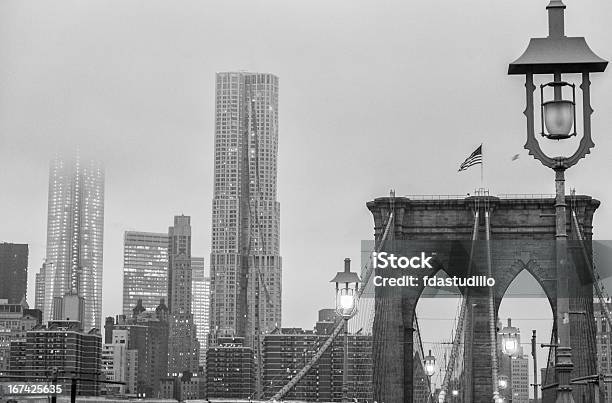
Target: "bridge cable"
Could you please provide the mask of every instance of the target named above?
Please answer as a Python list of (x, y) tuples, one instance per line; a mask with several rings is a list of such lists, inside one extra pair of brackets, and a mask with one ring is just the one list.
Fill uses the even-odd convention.
[[(278, 400), (282, 398), (307, 374), (331, 345), (335, 339), (344, 328), (344, 323), (348, 321), (340, 320), (329, 337), (317, 352), (310, 360), (307, 365), (300, 370), (295, 376), (272, 397), (270, 401)], [(384, 245), (394, 221), (394, 195), (392, 192), (391, 203), (391, 207), (387, 222), (383, 235), (379, 244), (375, 249), (376, 252), (380, 252)], [(366, 271), (362, 279), (362, 284), (367, 284), (373, 272), (373, 267), (370, 265), (366, 265)], [(360, 287), (357, 293), (355, 304), (360, 299), (366, 287)]]
[[(468, 300), (467, 296), (463, 293), (459, 317), (457, 323), (457, 328), (454, 335), (453, 343), (449, 360), (439, 395), (439, 402), (443, 403), (447, 395), (455, 364), (456, 361), (459, 354), (459, 349), (461, 345), (461, 340), (465, 327), (467, 306)], [(478, 237), (479, 217), (479, 210), (478, 208), (474, 210), (474, 222), (472, 236), (472, 241), (468, 266), (468, 275), (470, 271), (471, 273), (473, 260), (475, 243)], [(467, 289), (463, 291), (466, 293)]]

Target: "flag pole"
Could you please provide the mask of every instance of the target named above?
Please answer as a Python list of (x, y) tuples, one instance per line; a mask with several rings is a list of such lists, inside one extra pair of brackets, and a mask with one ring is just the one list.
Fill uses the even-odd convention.
[(485, 160), (484, 153), (484, 149), (483, 144), (485, 143), (481, 143), (481, 156), (482, 160), (481, 165), (481, 188), (485, 189), (484, 188), (484, 166)]

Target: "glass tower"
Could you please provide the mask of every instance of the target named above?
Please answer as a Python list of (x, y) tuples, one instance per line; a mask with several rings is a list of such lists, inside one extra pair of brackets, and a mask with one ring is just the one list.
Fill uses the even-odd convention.
[(83, 159), (78, 155), (68, 158), (58, 156), (51, 161), (49, 177), (47, 234), (46, 256), (44, 274), (44, 285), (38, 288), (45, 293), (42, 302), (44, 323), (53, 319), (53, 312), (58, 310), (64, 295), (77, 295), (83, 298), (83, 328), (87, 331), (94, 327), (101, 328), (102, 302), (103, 244), (104, 214), (104, 170), (101, 162)]
[(128, 231), (124, 232), (123, 298), (123, 314), (127, 317), (131, 317), (133, 309), (136, 305), (141, 298), (143, 307), (148, 310), (153, 310), (158, 306), (161, 299), (167, 300), (168, 290), (168, 233), (159, 233)]
[(280, 207), (277, 197), (278, 109), (279, 80), (274, 74), (241, 72), (225, 72), (216, 74), (216, 100), (214, 186), (212, 217), (212, 247), (210, 263), (211, 289), (211, 309), (210, 316), (211, 342), (215, 344), (218, 337), (229, 336), (245, 337), (245, 345), (258, 349), (260, 336), (281, 325), (281, 264), (279, 234), (280, 230)]

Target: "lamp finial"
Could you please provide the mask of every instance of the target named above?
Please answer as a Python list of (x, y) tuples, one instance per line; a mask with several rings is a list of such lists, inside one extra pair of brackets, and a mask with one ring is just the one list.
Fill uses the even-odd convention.
[(549, 16), (549, 37), (554, 38), (561, 38), (565, 36), (564, 27), (564, 12), (566, 7), (562, 1), (563, 0), (551, 0), (547, 8)]

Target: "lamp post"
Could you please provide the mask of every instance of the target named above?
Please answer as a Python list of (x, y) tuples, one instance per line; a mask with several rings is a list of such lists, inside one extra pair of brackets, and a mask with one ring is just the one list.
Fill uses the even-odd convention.
[(435, 357), (432, 354), (430, 349), (428, 354), (429, 355), (424, 358), (424, 366), (425, 372), (428, 377), (430, 377), (435, 373), (436, 363)]
[(344, 263), (344, 271), (338, 272), (334, 278), (330, 282), (335, 283), (336, 297), (335, 295), (336, 305), (336, 313), (344, 320), (344, 336), (343, 365), (342, 398), (342, 402), (348, 402), (348, 321), (356, 314), (356, 297), (359, 290), (359, 285), (360, 281), (359, 276), (355, 273), (350, 271), (350, 258), (345, 258)]
[(432, 400), (431, 387), (431, 378), (435, 372), (436, 366), (436, 360), (432, 353), (430, 349), (428, 354), (424, 359), (424, 371), (427, 377), (428, 377), (428, 381), (430, 390), (428, 402)]
[(520, 330), (517, 328), (512, 326), (511, 320), (512, 319), (508, 318), (508, 323), (500, 332), (501, 339), (502, 343), (502, 349), (503, 353), (509, 356), (514, 356), (519, 351), (520, 341)]
[[(573, 402), (570, 383), (570, 375), (573, 368), (570, 338), (569, 293), (567, 257), (567, 248), (565, 188), (565, 171), (587, 155), (594, 146), (591, 136), (591, 116), (593, 111), (590, 104), (590, 73), (603, 72), (608, 63), (596, 55), (588, 46), (584, 37), (566, 37), (564, 30), (564, 18), (565, 6), (561, 0), (551, 0), (548, 6), (549, 35), (545, 38), (532, 38), (525, 52), (515, 61), (509, 65), (508, 74), (513, 75), (522, 74), (526, 75), (526, 108), (524, 112), (527, 119), (527, 141), (524, 148), (545, 166), (554, 170), (556, 187), (555, 210), (556, 224), (555, 241), (557, 275), (557, 301), (556, 318), (558, 345), (556, 349), (555, 368), (558, 384), (556, 402)], [(535, 137), (534, 94), (534, 75), (553, 75), (553, 81), (540, 87), (541, 105), (541, 135), (550, 139), (563, 140), (577, 134), (575, 98), (575, 86), (562, 80), (562, 74), (582, 74), (582, 137), (576, 151), (569, 157), (550, 157), (544, 153)], [(544, 101), (545, 91), (551, 89), (553, 93), (553, 99)], [(572, 99), (564, 99), (563, 89), (572, 90)]]

